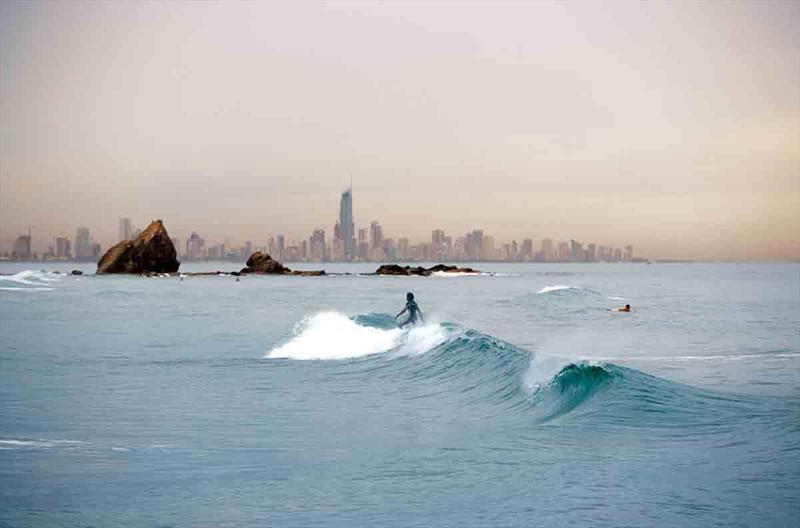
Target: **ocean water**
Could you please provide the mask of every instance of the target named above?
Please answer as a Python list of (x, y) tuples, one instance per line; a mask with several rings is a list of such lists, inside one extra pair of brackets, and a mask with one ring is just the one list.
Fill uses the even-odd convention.
[[(2, 263), (0, 281), (0, 525), (11, 527), (131, 526), (340, 527), (697, 526), (796, 527), (800, 522), (800, 264), (589, 265), (480, 265), (489, 275), (448, 277), (241, 277), (152, 278), (53, 274), (77, 266)], [(402, 309), (406, 291), (414, 291), (427, 322), (408, 331), (397, 330), (392, 316)], [(328, 271), (371, 271), (375, 266), (326, 264)], [(183, 271), (238, 268), (233, 264), (183, 265)], [(610, 311), (626, 303), (633, 305), (633, 313)]]

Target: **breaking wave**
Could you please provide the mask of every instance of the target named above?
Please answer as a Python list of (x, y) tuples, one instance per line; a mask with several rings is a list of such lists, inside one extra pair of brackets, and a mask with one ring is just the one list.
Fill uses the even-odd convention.
[(729, 419), (750, 414), (751, 400), (700, 389), (648, 375), (635, 369), (604, 362), (571, 361), (548, 357), (537, 358), (534, 354), (490, 335), (449, 323), (433, 323), (404, 330), (397, 329), (393, 317), (385, 314), (368, 314), (351, 317), (335, 312), (321, 312), (306, 318), (295, 327), (290, 338), (267, 353), (265, 358), (297, 360), (350, 360), (339, 364), (337, 372), (348, 372), (353, 376), (368, 374), (408, 380), (403, 386), (425, 394), (438, 395), (447, 392), (462, 400), (465, 405), (502, 405), (527, 420), (542, 424), (557, 420), (583, 420), (595, 423), (597, 427), (706, 427), (725, 417)]
[(55, 282), (63, 278), (63, 274), (34, 270), (25, 270), (12, 275), (0, 275), (0, 290), (11, 291), (48, 291), (52, 290), (51, 283)]
[(555, 285), (551, 286), (546, 286), (540, 289), (537, 293), (539, 295), (559, 292), (576, 291), (582, 291), (586, 292), (597, 293), (595, 291), (590, 289), (579, 286), (565, 285)]
[(299, 360), (330, 360), (355, 358), (392, 351), (405, 355), (416, 355), (424, 353), (447, 340), (447, 330), (439, 324), (430, 324), (405, 330), (397, 328), (393, 318), (387, 315), (362, 316), (352, 319), (337, 312), (322, 312), (308, 317), (295, 326), (292, 339), (267, 353), (266, 358), (285, 358)]

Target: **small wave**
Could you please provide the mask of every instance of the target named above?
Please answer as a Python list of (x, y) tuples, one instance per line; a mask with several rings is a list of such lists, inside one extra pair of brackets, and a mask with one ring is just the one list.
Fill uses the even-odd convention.
[(37, 286), (43, 285), (42, 283), (54, 282), (60, 280), (61, 276), (60, 274), (36, 270), (25, 270), (12, 275), (0, 275), (0, 282), (11, 282), (28, 285)]
[(53, 291), (55, 288), (40, 287), (36, 288), (36, 287), (32, 288), (18, 287), (0, 287), (0, 291), (24, 291), (28, 292), (47, 291)]
[(437, 271), (432, 273), (432, 276), (437, 277), (456, 277), (473, 276), (490, 275), (490, 274), (478, 272), (451, 272)]
[(575, 409), (593, 397), (600, 391), (607, 387), (610, 382), (621, 377), (621, 373), (614, 367), (595, 363), (580, 362), (568, 364), (559, 370), (557, 374), (544, 384), (537, 384), (532, 387), (531, 400), (535, 408), (538, 421), (545, 422), (563, 415)]
[[(445, 342), (447, 338), (447, 330), (439, 324), (430, 324), (405, 330), (394, 327), (387, 328), (391, 316), (360, 316), (351, 318), (337, 312), (321, 312), (306, 318), (295, 326), (292, 339), (267, 353), (266, 358), (283, 358), (299, 360), (323, 360), (356, 358), (393, 351), (398, 355), (420, 355)], [(367, 322), (372, 317), (373, 327), (358, 322)]]
[(553, 286), (548, 286), (544, 287), (537, 292), (537, 294), (543, 294), (560, 291), (569, 290), (578, 290), (583, 289), (576, 286), (562, 285), (555, 285)]
[(59, 445), (66, 446), (86, 444), (85, 442), (73, 440), (60, 440), (38, 439), (28, 439), (0, 438), (0, 449), (42, 449), (55, 447)]
[(51, 291), (55, 288), (49, 287), (50, 284), (63, 278), (60, 274), (43, 271), (31, 270), (25, 270), (12, 275), (0, 275), (0, 284), (9, 284), (0, 287), (0, 291)]
[(763, 352), (765, 353), (745, 354), (730, 354), (726, 355), (722, 354), (704, 355), (668, 356), (629, 356), (607, 357), (597, 357), (591, 359), (601, 361), (624, 361), (628, 360), (633, 361), (675, 361), (679, 362), (690, 361), (738, 361), (751, 359), (792, 358), (800, 357), (800, 352)]

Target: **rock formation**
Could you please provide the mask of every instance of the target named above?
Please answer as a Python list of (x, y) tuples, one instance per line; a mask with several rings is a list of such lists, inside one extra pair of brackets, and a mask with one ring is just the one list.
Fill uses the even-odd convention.
[(157, 273), (172, 273), (177, 271), (180, 264), (173, 244), (161, 220), (154, 221), (133, 240), (121, 241), (109, 249), (98, 262), (97, 269), (97, 274), (126, 273), (134, 274)]
[(258, 251), (257, 251), (248, 258), (246, 263), (246, 267), (241, 270), (242, 274), (250, 273), (271, 274), (287, 274), (291, 271), (275, 260), (268, 254)]
[(279, 262), (275, 260), (268, 254), (260, 251), (255, 251), (246, 262), (246, 267), (239, 272), (242, 274), (265, 274), (288, 275), (311, 276), (321, 276), (325, 275), (325, 271), (294, 271), (284, 266)]
[(472, 273), (477, 274), (479, 272), (471, 268), (463, 268), (441, 264), (436, 265), (430, 268), (419, 267), (402, 266), (395, 264), (384, 264), (379, 267), (374, 274), (379, 275), (419, 276), (429, 276), (435, 272), (456, 273)]

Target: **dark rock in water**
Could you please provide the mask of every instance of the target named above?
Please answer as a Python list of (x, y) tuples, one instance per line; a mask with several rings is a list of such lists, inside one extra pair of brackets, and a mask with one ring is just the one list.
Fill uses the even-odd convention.
[(480, 273), (472, 268), (463, 268), (441, 264), (436, 265), (430, 268), (419, 267), (402, 266), (395, 264), (386, 264), (381, 266), (376, 270), (375, 274), (380, 275), (415, 276), (429, 276), (434, 272), (457, 273)]
[(242, 274), (252, 273), (271, 274), (286, 274), (290, 273), (290, 270), (282, 265), (268, 254), (260, 251), (256, 251), (249, 258), (246, 263), (246, 267), (239, 272)]
[(327, 274), (323, 271), (295, 271), (291, 270), (272, 258), (269, 254), (258, 251), (250, 256), (246, 263), (246, 267), (242, 269), (239, 273), (244, 274), (271, 274), (284, 275), (307, 276), (323, 276)]
[(323, 270), (306, 271), (292, 270), (289, 274), (297, 276), (326, 276), (326, 272)]
[(480, 273), (472, 268), (466, 267), (462, 268), (457, 266), (450, 266), (442, 264), (438, 264), (428, 269), (428, 271), (433, 272), (458, 273)]
[(98, 263), (97, 274), (123, 273), (139, 274), (162, 273), (172, 273), (177, 271), (180, 264), (173, 244), (161, 220), (155, 220), (134, 240), (122, 241), (111, 247), (102, 257)]
[(431, 272), (422, 267), (401, 266), (396, 264), (386, 264), (381, 266), (376, 270), (375, 274), (380, 275), (389, 275), (410, 276), (414, 275), (427, 276), (431, 274)]
[(78, 275), (83, 275), (83, 272), (80, 270), (72, 270), (71, 273), (71, 275), (75, 275), (80, 276)]

